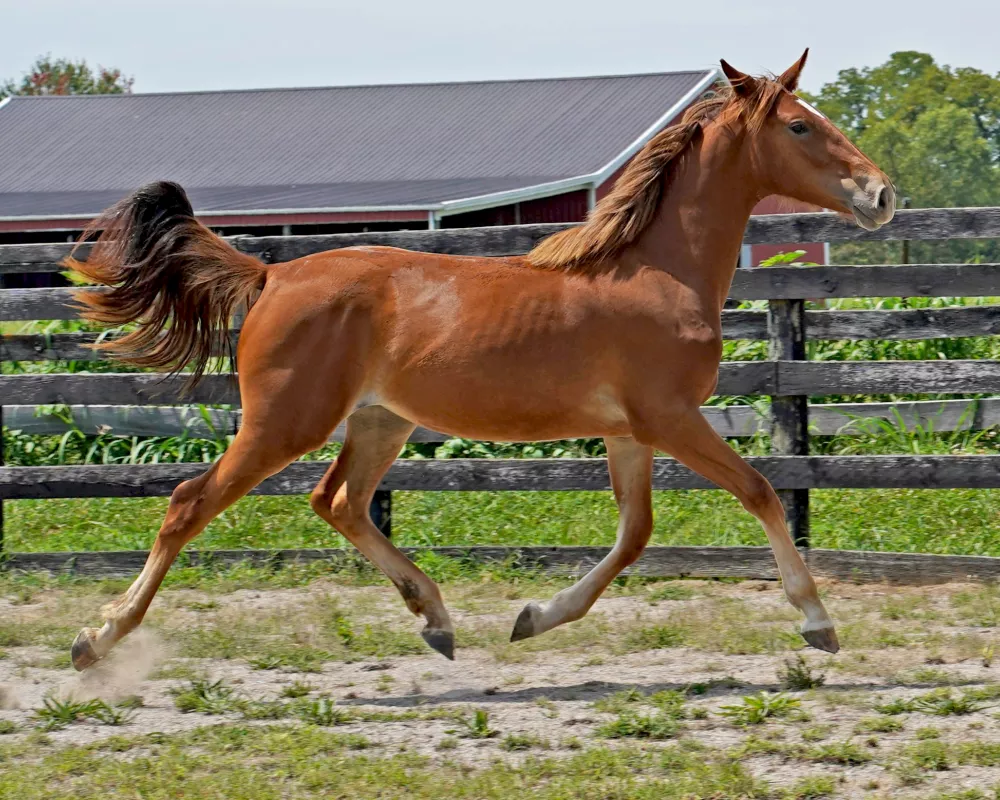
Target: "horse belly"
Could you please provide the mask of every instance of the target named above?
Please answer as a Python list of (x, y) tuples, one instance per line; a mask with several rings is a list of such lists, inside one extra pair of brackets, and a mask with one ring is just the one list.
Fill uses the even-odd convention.
[(616, 387), (609, 383), (601, 383), (596, 375), (572, 376), (559, 369), (544, 371), (506, 371), (493, 375), (477, 370), (475, 374), (457, 374), (444, 370), (428, 370), (418, 377), (393, 381), (391, 389), (378, 399), (380, 403), (396, 413), (424, 427), (464, 438), (491, 441), (538, 441), (609, 436), (628, 436), (631, 428)]

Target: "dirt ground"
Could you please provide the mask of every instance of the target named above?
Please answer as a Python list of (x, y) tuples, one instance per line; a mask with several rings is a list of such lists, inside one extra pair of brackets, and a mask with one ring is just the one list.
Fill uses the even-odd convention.
[[(164, 589), (143, 627), (120, 645), (111, 658), (81, 676), (72, 671), (65, 654), (78, 626), (96, 622), (99, 605), (113, 594), (107, 587), (47, 589), (0, 598), (0, 722), (9, 728), (0, 745), (31, 741), (47, 721), (38, 715), (47, 697), (141, 702), (119, 726), (86, 719), (47, 732), (38, 752), (118, 736), (184, 732), (206, 725), (306, 725), (290, 708), (328, 698), (336, 703), (338, 731), (363, 735), (385, 754), (406, 751), (480, 768), (496, 759), (561, 758), (587, 748), (640, 743), (643, 747), (700, 746), (736, 754), (747, 769), (780, 790), (811, 778), (826, 779), (810, 797), (929, 797), (948, 792), (992, 792), (1000, 783), (1000, 728), (994, 647), (1000, 613), (1000, 592), (977, 584), (911, 588), (826, 583), (822, 592), (839, 627), (843, 649), (835, 656), (800, 649), (794, 613), (775, 584), (674, 581), (621, 586), (597, 604), (587, 619), (523, 644), (504, 641), (525, 599), (543, 599), (559, 587), (554, 583), (457, 582), (443, 587), (460, 632), (454, 663), (421, 647), (418, 624), (391, 589), (322, 580), (300, 588), (223, 591)], [(179, 695), (201, 680), (226, 694), (212, 713), (179, 710)], [(725, 710), (725, 706), (750, 707), (762, 691), (781, 698), (761, 722)], [(787, 665), (804, 656), (799, 684), (788, 684)], [(625, 723), (670, 719), (657, 734)], [(487, 711), (485, 726), (473, 724), (475, 710)]]

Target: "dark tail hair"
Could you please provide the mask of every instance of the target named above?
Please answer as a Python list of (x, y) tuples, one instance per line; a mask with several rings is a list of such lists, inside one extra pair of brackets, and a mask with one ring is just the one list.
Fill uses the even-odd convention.
[(118, 359), (140, 367), (167, 368), (174, 374), (187, 365), (193, 366), (191, 386), (203, 376), (220, 333), (225, 347), (230, 348), (230, 318), (240, 303), (249, 303), (255, 292), (264, 287), (266, 267), (257, 259), (239, 252), (196, 220), (189, 200), (181, 186), (165, 181), (146, 185), (96, 218), (80, 238), (80, 244), (97, 231), (102, 231), (85, 263), (70, 256), (64, 265), (93, 282), (112, 287), (108, 292), (77, 291), (74, 298), (83, 306), (83, 318), (114, 326), (137, 322), (138, 329), (98, 346), (109, 350)]

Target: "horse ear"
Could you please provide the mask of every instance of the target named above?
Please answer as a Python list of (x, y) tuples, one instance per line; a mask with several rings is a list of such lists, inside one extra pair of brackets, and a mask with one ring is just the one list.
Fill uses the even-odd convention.
[(757, 85), (757, 80), (750, 75), (740, 72), (723, 59), (720, 61), (723, 72), (732, 86), (735, 93), (741, 96), (747, 96), (753, 93)]
[(807, 60), (809, 50), (807, 47), (803, 54), (797, 62), (790, 67), (780, 76), (778, 80), (781, 85), (790, 92), (795, 92), (798, 86), (799, 78)]

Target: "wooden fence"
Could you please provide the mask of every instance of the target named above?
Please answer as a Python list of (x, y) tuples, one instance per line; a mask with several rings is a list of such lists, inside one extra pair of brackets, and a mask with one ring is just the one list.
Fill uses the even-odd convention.
[[(1000, 456), (809, 456), (809, 436), (856, 430), (862, 418), (897, 418), (943, 430), (990, 427), (1000, 422), (1000, 399), (809, 405), (809, 396), (837, 394), (1000, 394), (1000, 361), (807, 361), (805, 343), (809, 339), (919, 339), (990, 335), (1000, 332), (1000, 306), (976, 306), (907, 310), (805, 311), (805, 298), (905, 296), (990, 296), (1000, 294), (1000, 264), (923, 265), (780, 267), (737, 271), (730, 295), (734, 300), (768, 300), (767, 310), (728, 310), (723, 313), (724, 338), (769, 341), (769, 361), (722, 363), (717, 394), (770, 397), (767, 414), (747, 405), (704, 409), (714, 427), (725, 437), (770, 433), (773, 455), (749, 460), (771, 480), (782, 496), (798, 544), (809, 545), (809, 490), (819, 488), (1000, 488)], [(239, 426), (239, 409), (191, 410), (190, 403), (239, 406), (238, 391), (229, 376), (211, 375), (190, 395), (182, 395), (183, 380), (148, 374), (25, 374), (0, 375), (0, 417), (10, 429), (53, 434), (77, 425), (84, 431), (144, 435), (212, 435), (233, 433)], [(398, 460), (380, 485), (377, 512), (387, 533), (390, 491), (608, 490), (605, 461), (597, 459), (503, 460)], [(828, 213), (753, 217), (747, 229), (746, 243), (826, 241), (1000, 238), (1000, 208), (900, 211), (892, 224), (871, 234)], [(378, 243), (449, 254), (508, 255), (522, 253), (563, 225), (526, 226), (293, 237), (236, 237), (230, 240), (239, 249), (273, 264), (334, 247)], [(0, 527), (3, 500), (80, 497), (167, 496), (178, 482), (205, 469), (197, 464), (115, 466), (5, 467), (0, 462)], [(100, 360), (90, 348), (99, 335), (91, 333), (15, 334), (0, 340), (0, 361)], [(75, 319), (68, 288), (0, 290), (0, 321)], [(0, 246), (0, 273), (55, 272), (69, 245)], [(297, 462), (256, 489), (255, 494), (297, 494), (309, 492), (328, 465), (320, 462)], [(657, 459), (654, 478), (655, 489), (707, 488), (710, 484), (670, 459)], [(38, 412), (55, 404), (64, 406), (74, 422)], [(443, 441), (445, 434), (419, 429), (411, 441)], [(16, 559), (32, 564), (41, 557), (24, 554)], [(654, 563), (671, 561), (661, 550)]]

